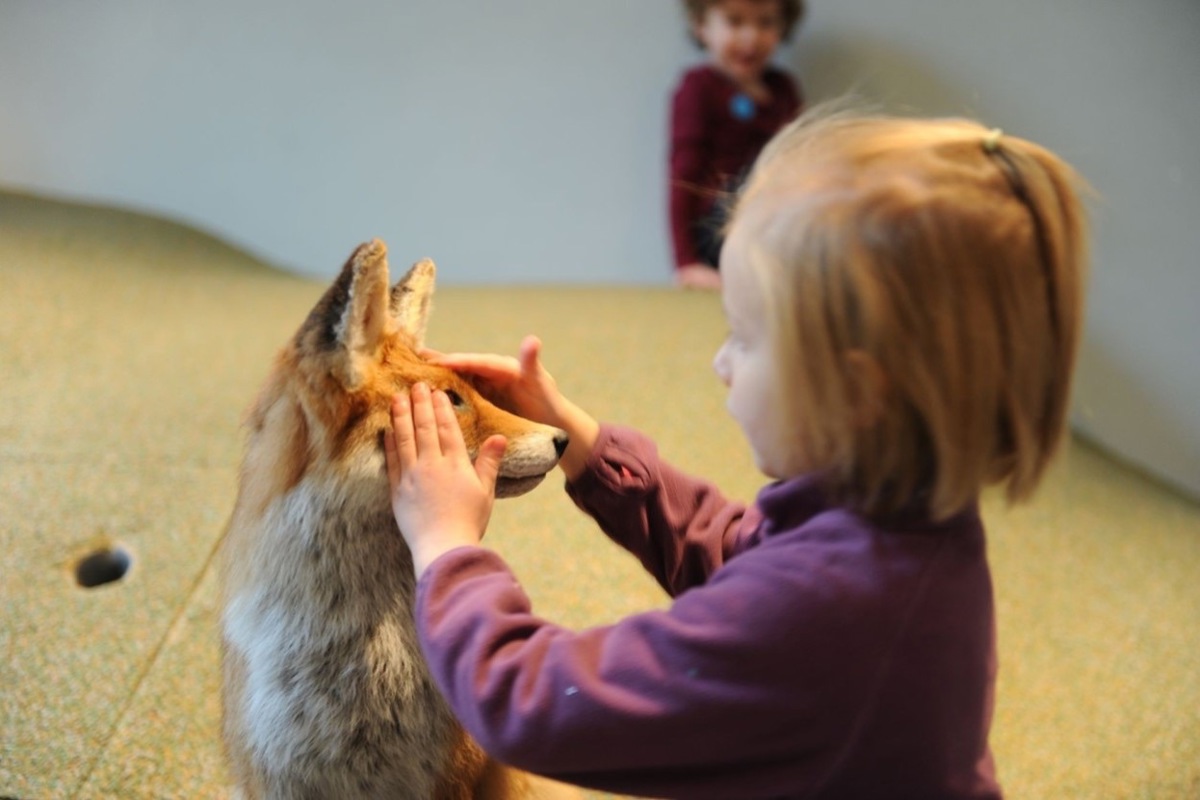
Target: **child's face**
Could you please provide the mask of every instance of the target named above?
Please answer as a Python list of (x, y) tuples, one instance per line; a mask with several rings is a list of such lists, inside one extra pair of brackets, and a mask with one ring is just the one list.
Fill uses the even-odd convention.
[(761, 78), (782, 38), (783, 28), (782, 11), (778, 0), (724, 0), (709, 8), (694, 29), (697, 38), (703, 43), (714, 63), (720, 70), (738, 82), (744, 84), (756, 82)]
[(754, 453), (757, 466), (764, 474), (774, 478), (794, 477), (804, 470), (797, 450), (799, 439), (794, 433), (794, 419), (784, 406), (778, 352), (767, 321), (768, 311), (761, 287), (745, 257), (745, 226), (735, 222), (721, 253), (722, 301), (730, 332), (714, 358), (714, 370), (728, 389), (726, 407), (741, 428)]

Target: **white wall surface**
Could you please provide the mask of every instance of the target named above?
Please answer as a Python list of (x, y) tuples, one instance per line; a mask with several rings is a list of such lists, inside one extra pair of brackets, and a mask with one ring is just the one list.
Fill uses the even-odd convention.
[[(680, 71), (697, 57), (684, 35), (678, 4), (669, 0), (347, 0), (343, 2), (184, 2), (0, 0), (0, 185), (153, 210), (205, 228), (278, 264), (317, 275), (331, 275), (354, 244), (373, 235), (388, 240), (396, 263), (428, 254), (439, 262), (443, 282), (664, 282), (669, 278), (664, 179), (668, 95)], [(1195, 0), (1009, 0), (810, 0), (811, 16), (795, 45), (782, 54), (816, 100), (851, 90), (890, 109), (925, 114), (968, 114), (1055, 148), (1094, 184), (1095, 261), (1075, 420), (1081, 431), (1176, 486), (1200, 496), (1200, 61), (1200, 3)]]
[(341, 3), (222, 0), (186, 2), (0, 0), (0, 183), (148, 208), (200, 225), (276, 263), (316, 275), (335, 272), (355, 244), (374, 235), (385, 238), (398, 261), (429, 255), (440, 263), (444, 281), (584, 281), (665, 282), (669, 275), (665, 222), (665, 98), (682, 62), (695, 57), (674, 4), (641, 0), (568, 1), (545, 0), (347, 0)]

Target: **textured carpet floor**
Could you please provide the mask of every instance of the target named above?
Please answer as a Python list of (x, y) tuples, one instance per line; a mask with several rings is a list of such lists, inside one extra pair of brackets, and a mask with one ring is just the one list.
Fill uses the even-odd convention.
[[(325, 285), (278, 272), (194, 230), (145, 216), (0, 192), (0, 649), (0, 795), (24, 798), (201, 798), (226, 796), (220, 754), (215, 579), (210, 561), (234, 496), (241, 417), (276, 350), (297, 326)], [(1034, 504), (1013, 511), (985, 496), (998, 602), (1001, 668), (993, 742), (1002, 781), (1013, 798), (1199, 798), (1200, 785), (1200, 508), (1079, 442), (1073, 442)], [(721, 484), (731, 496), (750, 499), (762, 482), (723, 407), (723, 392), (708, 364), (725, 330), (716, 297), (664, 288), (448, 287), (438, 289), (428, 340), (436, 348), (513, 351), (524, 332), (543, 336), (547, 363), (569, 395), (602, 418), (638, 425), (656, 437), (668, 458)], [(488, 541), (515, 564), (540, 613), (572, 626), (592, 626), (665, 601), (636, 563), (607, 543), (550, 480), (530, 495), (498, 504)], [(78, 585), (75, 568), (82, 557), (104, 547), (120, 547), (132, 561), (123, 579), (91, 589)], [(390, 241), (393, 274), (422, 255)]]

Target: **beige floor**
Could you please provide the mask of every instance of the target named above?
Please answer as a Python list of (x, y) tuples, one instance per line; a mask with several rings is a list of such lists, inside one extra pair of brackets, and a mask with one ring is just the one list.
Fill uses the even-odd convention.
[[(215, 584), (210, 560), (233, 498), (240, 418), (276, 349), (298, 324), (324, 285), (279, 273), (194, 230), (147, 217), (0, 193), (0, 609), (0, 794), (22, 798), (204, 798), (225, 796), (218, 738)], [(1002, 668), (993, 741), (1002, 780), (1013, 798), (1198, 798), (1200, 789), (1200, 507), (1075, 441), (1032, 506), (1008, 512), (992, 495), (985, 498), (998, 598)], [(511, 351), (526, 331), (543, 335), (546, 361), (566, 391), (596, 414), (651, 431), (668, 457), (716, 480), (732, 495), (750, 498), (761, 483), (723, 406), (723, 391), (709, 370), (710, 355), (724, 332), (716, 297), (661, 289), (558, 287), (446, 288), (438, 290), (428, 343), (441, 348)], [(540, 612), (572, 626), (594, 625), (664, 601), (634, 562), (608, 545), (566, 499), (555, 481), (497, 507), (489, 541), (515, 564)], [(133, 565), (123, 580), (90, 590), (75, 584), (77, 558), (109, 542), (130, 552)], [(412, 254), (391, 242), (394, 271)]]

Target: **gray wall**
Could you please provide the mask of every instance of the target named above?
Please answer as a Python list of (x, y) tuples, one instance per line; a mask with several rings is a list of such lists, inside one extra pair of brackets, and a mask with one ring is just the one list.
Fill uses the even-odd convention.
[(397, 260), (433, 256), (448, 281), (581, 281), (664, 282), (669, 275), (664, 225), (665, 97), (680, 65), (693, 54), (673, 3), (624, 0), (585, 3), (556, 0), (349, 0), (345, 3), (220, 0), (185, 2), (0, 0), (0, 182), (152, 209), (203, 226), (279, 264), (318, 275), (337, 270), (354, 244), (375, 235), (388, 240)]
[[(667, 98), (679, 71), (697, 57), (684, 36), (677, 4), (666, 0), (412, 0), (284, 3), (0, 0), (0, 184), (157, 211), (206, 228), (281, 265), (323, 276), (332, 273), (354, 243), (373, 235), (387, 239), (398, 262), (428, 254), (439, 261), (444, 282), (666, 282), (668, 274), (663, 181)], [(1074, 421), (1081, 431), (1172, 484), (1200, 497), (1200, 144), (1200, 4), (1195, 0), (1011, 0), (812, 0), (812, 18), (794, 46), (782, 54), (817, 100), (850, 91), (897, 111), (968, 114), (1051, 146), (1076, 165), (1094, 184), (1095, 262)]]

